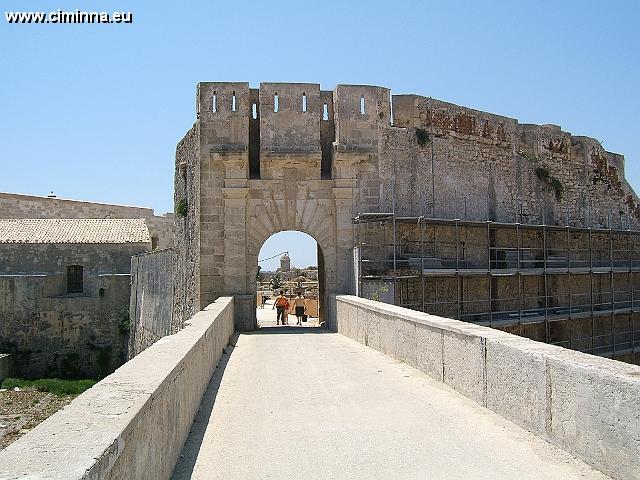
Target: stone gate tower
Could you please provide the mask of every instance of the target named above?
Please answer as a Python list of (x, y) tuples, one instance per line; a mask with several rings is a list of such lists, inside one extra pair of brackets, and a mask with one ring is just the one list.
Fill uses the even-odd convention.
[[(352, 292), (352, 217), (358, 212), (394, 212), (399, 215), (510, 222), (637, 227), (640, 211), (638, 198), (624, 178), (624, 157), (605, 151), (595, 139), (573, 136), (554, 125), (521, 125), (516, 120), (415, 95), (394, 95), (392, 101), (388, 88), (358, 85), (339, 85), (332, 91), (322, 91), (317, 83), (262, 83), (257, 90), (242, 82), (207, 82), (198, 84), (196, 100), (197, 121), (177, 146), (175, 180), (177, 266), (174, 311), (176, 318), (186, 318), (222, 295), (235, 295), (239, 331), (255, 328), (255, 282), (259, 249), (270, 234), (293, 229), (310, 235), (318, 242), (321, 315), (331, 328), (331, 313), (324, 306), (329, 295)], [(369, 231), (375, 241), (385, 243), (384, 232)]]

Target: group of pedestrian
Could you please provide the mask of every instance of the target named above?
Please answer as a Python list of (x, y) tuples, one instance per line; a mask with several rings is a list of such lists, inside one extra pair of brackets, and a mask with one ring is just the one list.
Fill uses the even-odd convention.
[[(276, 309), (277, 321), (276, 325), (288, 325), (288, 312), (291, 307), (291, 303), (288, 298), (284, 294), (284, 290), (280, 290), (279, 294), (276, 298), (274, 302), (273, 308)], [(306, 314), (307, 308), (306, 300), (300, 291), (292, 300), (297, 321), (296, 325), (300, 325), (308, 319)]]

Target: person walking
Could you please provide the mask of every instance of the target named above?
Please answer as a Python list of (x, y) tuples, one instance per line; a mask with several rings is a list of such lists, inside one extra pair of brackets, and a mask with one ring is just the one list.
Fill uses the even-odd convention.
[(286, 324), (286, 312), (289, 307), (289, 303), (288, 300), (284, 294), (284, 290), (280, 290), (279, 294), (276, 298), (272, 309), (276, 308), (277, 318), (277, 326), (282, 322), (282, 326)]
[(297, 318), (297, 322), (296, 325), (302, 325), (302, 321), (307, 309), (306, 300), (300, 291), (298, 293), (293, 302), (295, 309), (295, 314)]

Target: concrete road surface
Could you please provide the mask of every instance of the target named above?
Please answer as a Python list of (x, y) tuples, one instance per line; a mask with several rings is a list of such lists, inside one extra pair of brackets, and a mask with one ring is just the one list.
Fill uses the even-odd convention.
[(609, 478), (414, 369), (344, 337), (319, 328), (273, 327), (241, 335), (231, 354), (225, 354), (212, 379), (173, 476), (175, 480), (190, 479), (404, 479), (476, 479), (559, 480)]

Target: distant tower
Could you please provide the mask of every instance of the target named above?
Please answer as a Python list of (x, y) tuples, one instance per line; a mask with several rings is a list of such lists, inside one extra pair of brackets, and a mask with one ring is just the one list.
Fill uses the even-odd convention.
[(280, 263), (281, 265), (280, 270), (284, 272), (286, 272), (290, 271), (290, 258), (286, 252), (280, 259)]

